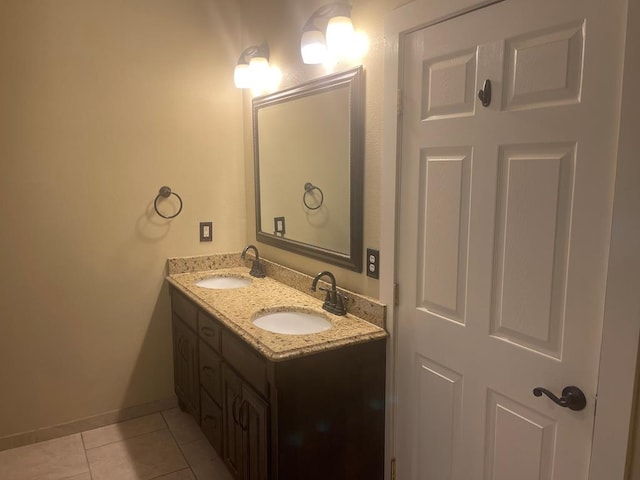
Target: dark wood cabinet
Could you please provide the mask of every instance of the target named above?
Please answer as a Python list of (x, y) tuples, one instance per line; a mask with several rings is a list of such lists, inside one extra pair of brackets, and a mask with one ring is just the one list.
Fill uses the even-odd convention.
[(252, 387), (238, 376), (232, 368), (225, 364), (222, 373), (224, 414), (223, 427), (224, 460), (230, 470), (236, 478), (243, 480), (268, 480), (268, 438), (267, 434), (268, 414), (268, 403), (254, 391)]
[(174, 372), (175, 391), (182, 409), (191, 413), (194, 417), (199, 418), (200, 414), (200, 391), (198, 351), (198, 339), (196, 334), (175, 313), (172, 320), (173, 328)]
[(385, 338), (276, 362), (270, 361), (208, 313), (198, 308), (176, 289), (172, 287), (172, 300), (174, 324), (174, 355), (176, 391), (182, 407), (197, 419), (210, 442), (221, 455), (236, 480), (353, 480), (382, 480), (384, 475)]
[(222, 456), (223, 453), (222, 448), (223, 422), (222, 411), (220, 406), (216, 404), (204, 388), (201, 391), (201, 429), (218, 454)]
[(230, 368), (224, 364), (222, 371), (223, 413), (223, 458), (229, 469), (235, 478), (240, 478), (242, 463), (242, 433), (238, 417), (238, 412), (241, 401), (242, 389), (242, 382), (239, 376)]
[(268, 480), (268, 463), (267, 459), (268, 453), (268, 405), (248, 384), (242, 384), (242, 402), (239, 413), (239, 421), (242, 432), (242, 472), (241, 479), (246, 480)]

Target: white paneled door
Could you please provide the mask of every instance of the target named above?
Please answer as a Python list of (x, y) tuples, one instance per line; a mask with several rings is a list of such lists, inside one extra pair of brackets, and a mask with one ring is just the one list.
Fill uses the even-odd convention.
[[(408, 34), (403, 42), (402, 148), (400, 171), (397, 337), (398, 341), (398, 408), (397, 443), (398, 477), (403, 480), (587, 480), (594, 419), (614, 176), (619, 73), (603, 69), (620, 33), (610, 15), (596, 11), (595, 3), (582, 0), (542, 1), (508, 0)], [(559, 397), (566, 386), (577, 386), (586, 395), (586, 408), (577, 411), (558, 405), (546, 396), (534, 397), (533, 388), (541, 386)]]

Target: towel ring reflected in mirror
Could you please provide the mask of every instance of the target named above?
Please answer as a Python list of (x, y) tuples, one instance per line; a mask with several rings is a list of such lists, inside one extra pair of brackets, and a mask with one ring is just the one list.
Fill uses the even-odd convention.
[[(321, 189), (309, 182), (304, 184), (303, 202), (305, 207), (310, 210), (317, 210), (323, 205), (324, 201), (324, 195)], [(315, 200), (315, 206), (311, 206), (308, 202), (308, 197), (309, 197)], [(314, 192), (318, 192), (320, 196), (319, 200), (316, 200)]]

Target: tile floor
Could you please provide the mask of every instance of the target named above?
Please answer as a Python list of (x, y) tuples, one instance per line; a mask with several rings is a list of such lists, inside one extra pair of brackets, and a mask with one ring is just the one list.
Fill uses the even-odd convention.
[(223, 462), (210, 445), (191, 416), (175, 408), (169, 410), (72, 435), (0, 452), (0, 479), (5, 480), (210, 480), (232, 480)]

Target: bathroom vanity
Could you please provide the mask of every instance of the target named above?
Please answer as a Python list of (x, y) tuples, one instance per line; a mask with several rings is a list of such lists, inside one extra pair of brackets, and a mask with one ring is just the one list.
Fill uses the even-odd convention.
[[(245, 480), (382, 479), (384, 456), (385, 330), (353, 315), (337, 316), (322, 312), (320, 300), (270, 278), (252, 279), (247, 287), (216, 290), (195, 286), (196, 280), (217, 275), (249, 278), (247, 268), (238, 268), (170, 275), (174, 353), (175, 390), (181, 407), (196, 419), (210, 442), (223, 459), (235, 478)], [(254, 325), (253, 320), (262, 313), (287, 309), (321, 312), (333, 325), (328, 331), (306, 335), (285, 335), (268, 332)]]

